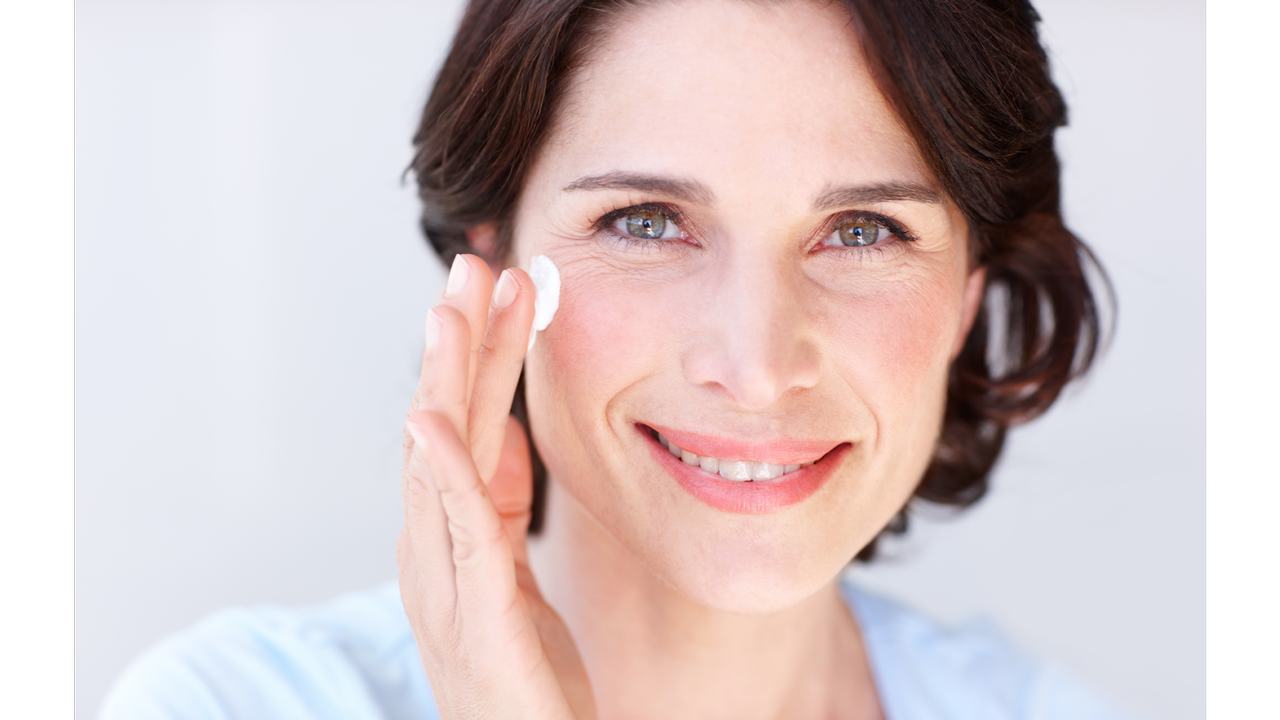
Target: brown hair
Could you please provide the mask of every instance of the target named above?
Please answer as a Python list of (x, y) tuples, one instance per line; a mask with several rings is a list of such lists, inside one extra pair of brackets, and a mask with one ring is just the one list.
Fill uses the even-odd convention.
[[(1053, 82), (1037, 33), (1038, 15), (1026, 0), (845, 0), (879, 86), (904, 122), (937, 180), (969, 221), (973, 262), (986, 268), (985, 298), (962, 351), (951, 367), (944, 421), (935, 456), (913, 494), (931, 503), (967, 507), (983, 497), (1009, 427), (1043, 414), (1068, 382), (1088, 370), (1098, 346), (1102, 323), (1085, 271), (1090, 266), (1109, 291), (1107, 277), (1085, 245), (1064, 226), (1060, 209), (1059, 166), (1053, 143), (1054, 130), (1066, 122), (1065, 104)], [(526, 173), (547, 134), (567, 78), (586, 56), (610, 15), (637, 0), (471, 0), (414, 137), (413, 169), (423, 204), (421, 228), (446, 265), (457, 252), (472, 252), (465, 230), (483, 222), (496, 222), (499, 231), (495, 257), (504, 257), (510, 244), (512, 215)], [(541, 527), (546, 480), (536, 449), (532, 533)], [(880, 534), (906, 532), (905, 506)], [(522, 388), (517, 391), (513, 412), (527, 425)], [(874, 558), (879, 536), (857, 554), (859, 561)]]

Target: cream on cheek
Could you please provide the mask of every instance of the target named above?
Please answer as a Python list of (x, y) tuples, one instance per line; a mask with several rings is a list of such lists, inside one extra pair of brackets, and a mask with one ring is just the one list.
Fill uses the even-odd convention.
[(665, 373), (680, 366), (668, 348), (672, 344), (671, 319), (681, 301), (671, 284), (651, 281), (645, 273), (632, 267), (620, 267), (597, 250), (561, 246), (551, 249), (556, 255), (563, 282), (559, 311), (526, 360), (525, 379), (533, 437), (555, 487), (551, 492), (573, 498), (574, 504), (557, 507), (577, 507), (586, 512), (550, 520), (586, 534), (586, 545), (604, 553), (613, 545), (601, 543), (590, 534), (602, 530), (646, 567), (696, 598), (703, 596), (702, 585), (723, 586), (690, 580), (706, 572), (707, 557), (688, 558), (678, 549), (705, 546), (707, 527), (674, 521), (681, 507), (676, 496), (684, 492), (673, 482), (659, 482), (636, 471), (636, 458), (626, 453), (637, 446), (625, 414), (664, 397), (682, 397), (664, 387)]
[(547, 329), (559, 306), (561, 281), (558, 269), (552, 260), (544, 255), (537, 255), (531, 258), (529, 273), (535, 285), (536, 292), (535, 305), (535, 315), (531, 331), (527, 350), (531, 350), (536, 340), (537, 332)]
[(563, 398), (558, 404), (572, 412), (576, 421), (590, 428), (599, 425), (619, 396), (627, 394), (633, 387), (661, 374), (672, 340), (672, 312), (683, 304), (678, 290), (668, 285), (626, 278), (624, 273), (605, 266), (596, 259), (563, 262), (564, 282), (554, 324), (545, 332), (547, 345), (541, 358), (540, 368), (551, 390)]

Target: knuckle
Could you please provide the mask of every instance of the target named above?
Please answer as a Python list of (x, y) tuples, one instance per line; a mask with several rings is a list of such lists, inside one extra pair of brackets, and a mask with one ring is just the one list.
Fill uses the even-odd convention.
[(494, 552), (505, 539), (505, 531), (500, 524), (478, 528), (449, 519), (449, 531), (452, 542), (452, 553), (454, 564), (459, 573), (474, 572), (489, 562)]
[(411, 469), (407, 468), (403, 484), (403, 500), (413, 511), (419, 511), (434, 505), (431, 493), (427, 486), (427, 481)]
[(501, 348), (494, 328), (491, 327), (484, 335), (479, 346), (479, 354), (478, 363), (483, 366), (491, 366), (494, 362), (494, 357)]

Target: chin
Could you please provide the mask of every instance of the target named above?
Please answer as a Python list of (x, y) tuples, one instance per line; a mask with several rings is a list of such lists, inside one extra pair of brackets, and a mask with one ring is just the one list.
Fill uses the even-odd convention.
[(711, 610), (742, 615), (767, 615), (785, 611), (815, 595), (839, 575), (860, 548), (875, 532), (857, 532), (855, 525), (847, 522), (832, 525), (830, 514), (803, 512), (801, 507), (782, 514), (744, 516), (718, 512), (690, 503), (676, 509), (666, 506), (662, 512), (665, 522), (651, 523), (643, 521), (644, 512), (618, 514), (611, 507), (596, 507), (602, 514), (591, 513), (630, 557), (661, 585), (692, 602)]
[(673, 555), (666, 551), (657, 565), (650, 567), (670, 588), (699, 605), (722, 612), (746, 615), (767, 615), (785, 611), (807, 600), (836, 578), (856, 552), (833, 552), (831, 548), (807, 544), (803, 547), (783, 547), (773, 544), (771, 548), (763, 548), (740, 542), (726, 543), (708, 542), (699, 552)]

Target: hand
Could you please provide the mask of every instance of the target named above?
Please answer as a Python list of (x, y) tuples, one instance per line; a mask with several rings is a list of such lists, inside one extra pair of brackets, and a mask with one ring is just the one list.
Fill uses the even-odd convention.
[(406, 423), (403, 483), (405, 522), (397, 547), (401, 594), (441, 716), (451, 720), (529, 718), (548, 719), (595, 718), (594, 700), (581, 658), (563, 621), (543, 600), (528, 566), (526, 540), (532, 496), (531, 463), (525, 432), (509, 413), (527, 346), (534, 313), (535, 287), (525, 271), (507, 268), (495, 289), (489, 267), (477, 256), (459, 256), (453, 267), (444, 299), (429, 313), (426, 350), (420, 382)]

